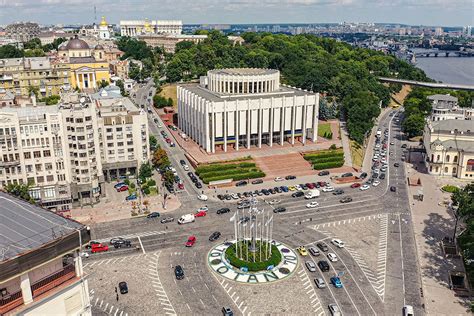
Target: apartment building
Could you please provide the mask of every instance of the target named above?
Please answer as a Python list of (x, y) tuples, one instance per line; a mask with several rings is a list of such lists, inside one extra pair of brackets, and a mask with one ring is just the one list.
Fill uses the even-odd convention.
[(0, 243), (0, 315), (91, 315), (91, 308), (87, 278), (84, 274), (80, 254), (82, 245), (87, 243), (90, 239), (87, 228), (80, 223), (64, 218), (42, 208), (30, 204), (0, 191), (0, 216), (2, 220), (2, 237)]
[(67, 149), (64, 140), (64, 132), (61, 114), (57, 107), (47, 106), (40, 107), (4, 107), (0, 109), (0, 186), (4, 187), (9, 184), (30, 184), (30, 195), (37, 200), (41, 200), (44, 206), (56, 210), (66, 210), (71, 208), (70, 180), (71, 176), (67, 161)]
[(17, 40), (17, 41), (26, 42), (38, 36), (40, 32), (39, 26), (37, 23), (27, 22), (20, 22), (18, 23), (14, 23), (7, 26), (5, 30), (6, 37)]
[(468, 108), (466, 107), (462, 108), (458, 106), (458, 98), (452, 96), (448, 94), (437, 94), (426, 97), (432, 104), (432, 112), (428, 120), (435, 122), (435, 121), (448, 120), (454, 119), (455, 120), (470, 120), (474, 119), (474, 107)]
[(16, 95), (29, 96), (33, 88), (37, 90), (38, 96), (43, 97), (60, 94), (61, 90), (67, 90), (71, 87), (69, 82), (70, 74), (70, 68), (69, 64), (51, 62), (48, 57), (33, 57), (31, 58), (16, 58), (0, 59), (0, 89), (10, 91)]
[(140, 166), (150, 158), (148, 123), (146, 113), (137, 107), (127, 98), (103, 90), (92, 97), (75, 93), (63, 94), (61, 102), (58, 106), (37, 106), (33, 104), (22, 106), (7, 106), (0, 108), (0, 187), (5, 187), (10, 184), (30, 184), (30, 195), (44, 207), (56, 211), (70, 210), (74, 203), (81, 205), (98, 201), (106, 193), (103, 189), (104, 181), (114, 179), (121, 175), (135, 174)]
[(120, 176), (134, 174), (138, 171), (140, 166), (149, 160), (150, 156), (148, 122), (146, 112), (142, 109), (137, 108), (129, 99), (107, 91), (107, 89), (102, 89), (101, 91), (91, 96), (95, 103), (99, 114), (98, 119), (102, 167), (106, 181), (117, 179)]

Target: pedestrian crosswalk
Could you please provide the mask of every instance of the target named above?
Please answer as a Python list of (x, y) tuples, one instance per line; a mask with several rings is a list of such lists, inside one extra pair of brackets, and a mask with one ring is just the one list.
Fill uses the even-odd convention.
[(304, 268), (301, 268), (297, 273), (298, 276), (303, 284), (304, 290), (309, 297), (310, 301), (310, 304), (312, 308), (312, 312), (316, 315), (321, 316), (325, 315), (325, 312), (323, 307), (321, 303), (311, 282), (312, 282), (310, 278), (308, 276)]
[[(101, 298), (95, 296), (95, 291), (91, 288), (89, 295), (90, 293), (90, 300), (91, 304), (93, 307), (93, 309), (99, 309), (109, 315), (118, 316), (128, 316), (128, 313), (125, 312), (117, 306), (114, 306), (112, 303), (105, 301)], [(96, 313), (91, 313), (94, 314)]]
[(175, 311), (161, 282), (158, 271), (159, 260), (161, 252), (159, 250), (149, 257), (149, 267), (148, 272), (149, 276), (152, 281), (152, 285), (154, 289), (160, 305), (165, 315), (176, 315), (176, 311)]
[[(121, 263), (121, 262), (133, 260), (133, 259), (146, 258), (147, 256), (148, 255), (142, 253), (140, 254), (130, 256), (120, 257), (108, 259), (99, 260), (95, 261), (87, 262), (83, 264), (83, 268), (91, 268), (95, 266), (99, 266), (105, 264), (112, 264)], [(83, 261), (84, 261), (88, 259), (83, 259)]]
[(103, 243), (101, 242), (106, 242), (113, 238), (117, 238), (120, 237), (126, 239), (132, 239), (140, 237), (153, 236), (158, 235), (165, 234), (168, 232), (166, 231), (151, 231), (147, 232), (143, 232), (132, 234), (125, 235), (108, 238), (101, 239), (95, 240), (97, 241)]

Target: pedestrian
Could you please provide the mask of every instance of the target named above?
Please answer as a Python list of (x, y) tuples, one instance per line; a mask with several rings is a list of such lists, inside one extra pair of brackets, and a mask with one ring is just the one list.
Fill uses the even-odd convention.
[(117, 293), (117, 287), (115, 287), (115, 293)]
[(119, 296), (117, 292), (116, 296), (116, 300), (118, 303), (119, 299)]

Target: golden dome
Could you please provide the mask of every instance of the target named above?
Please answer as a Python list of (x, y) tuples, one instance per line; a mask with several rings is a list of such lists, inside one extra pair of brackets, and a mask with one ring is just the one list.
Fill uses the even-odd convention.
[(100, 26), (108, 26), (107, 22), (106, 21), (104, 16), (103, 15), (100, 23)]

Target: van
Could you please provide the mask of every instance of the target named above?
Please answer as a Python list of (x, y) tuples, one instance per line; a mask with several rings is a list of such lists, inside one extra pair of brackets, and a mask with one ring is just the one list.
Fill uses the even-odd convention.
[(183, 224), (190, 223), (195, 221), (195, 217), (194, 214), (186, 214), (179, 218), (178, 220), (178, 224)]
[(311, 189), (313, 190), (309, 190), (307, 194), (305, 195), (305, 199), (311, 199), (316, 198), (320, 196), (320, 191), (316, 189)]
[(405, 305), (403, 308), (403, 316), (414, 316), (414, 311), (412, 306), (410, 305)]

